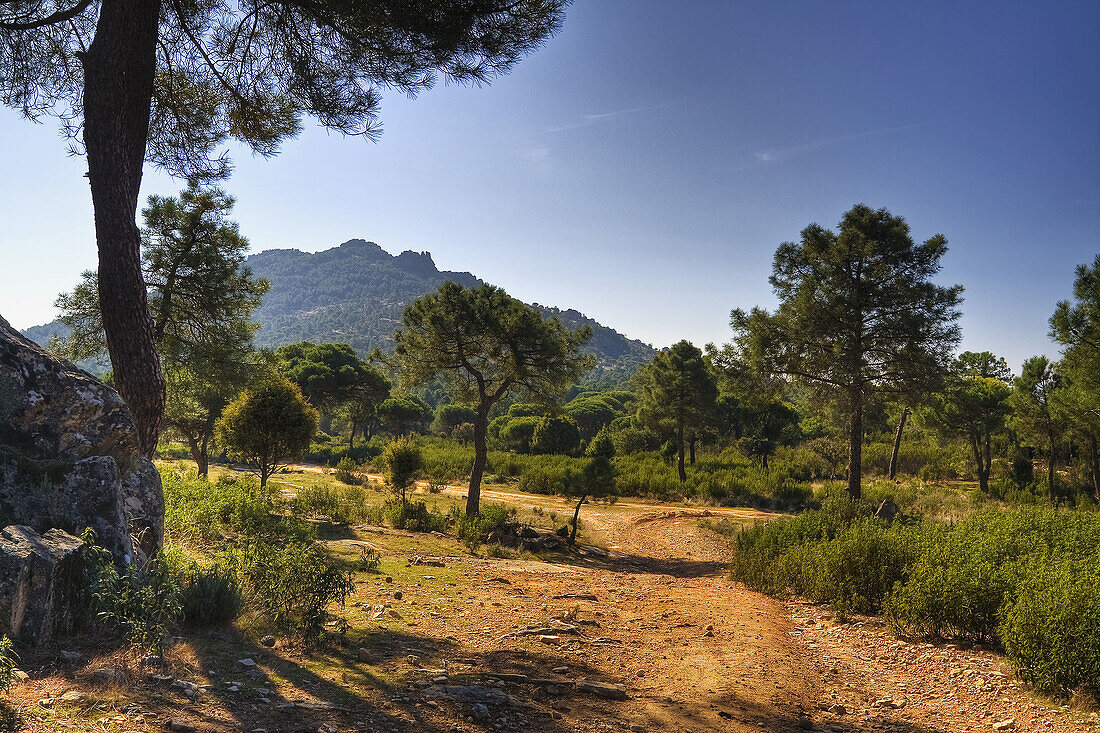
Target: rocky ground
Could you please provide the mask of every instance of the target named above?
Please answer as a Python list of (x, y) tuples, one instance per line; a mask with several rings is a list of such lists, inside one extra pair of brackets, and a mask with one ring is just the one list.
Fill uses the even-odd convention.
[[(985, 651), (898, 641), (874, 618), (838, 623), (822, 608), (794, 601), (784, 603), (746, 590), (725, 575), (725, 541), (697, 524), (707, 515), (743, 522), (767, 518), (749, 510), (677, 508), (624, 502), (583, 508), (588, 533), (608, 547), (545, 559), (472, 557), (449, 539), (361, 527), (329, 539), (335, 552), (351, 555), (361, 546), (381, 547), (389, 559), (382, 575), (364, 576), (346, 614), (352, 627), (347, 644), (307, 653), (283, 639), (257, 639), (246, 628), (187, 636), (170, 649), (165, 673), (121, 652), (97, 659), (79, 648), (46, 650), (23, 665), (31, 675), (10, 694), (30, 730), (370, 731), (894, 731), (898, 733), (945, 731), (1076, 731), (1097, 728), (1097, 716), (1030, 696), (998, 656)], [(566, 514), (568, 506), (552, 498), (489, 490), (483, 499)]]

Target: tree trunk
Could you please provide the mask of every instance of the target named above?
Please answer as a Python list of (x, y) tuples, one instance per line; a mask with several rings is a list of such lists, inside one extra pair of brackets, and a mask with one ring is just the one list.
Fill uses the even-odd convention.
[(888, 477), (891, 481), (895, 478), (897, 465), (897, 461), (901, 443), (903, 431), (908, 417), (910, 413), (910, 409), (907, 405), (903, 410), (897, 428), (889, 465)]
[(470, 478), (466, 509), (466, 515), (475, 515), (479, 513), (480, 487), (487, 461), (487, 435), (488, 415), (490, 406), (483, 402), (478, 409), (474, 425), (474, 441), (475, 453)]
[(1047, 473), (1048, 483), (1048, 496), (1053, 506), (1057, 504), (1055, 482), (1055, 442), (1053, 432), (1048, 433), (1048, 469)]
[(769, 469), (768, 454), (766, 450), (761, 454), (762, 462), (762, 470), (768, 471)]
[(1100, 456), (1098, 453), (1097, 439), (1094, 434), (1090, 434), (1090, 459), (1094, 496), (1094, 500), (1100, 504)]
[(105, 335), (118, 391), (128, 405), (137, 426), (140, 451), (150, 458), (156, 448), (165, 400), (165, 382), (160, 368), (140, 260), (140, 236), (136, 217), (147, 139), (156, 63), (155, 51), (159, 24), (160, 0), (105, 0), (101, 4), (94, 40), (82, 58), (84, 73), (84, 138), (99, 257), (98, 288)]
[(209, 460), (208, 456), (209, 440), (209, 435), (204, 435), (200, 445), (198, 469), (199, 475), (205, 478), (208, 476)]
[(695, 432), (693, 431), (689, 440), (689, 461), (690, 465), (694, 466), (696, 461), (696, 450), (695, 452), (697, 436)]
[(983, 451), (984, 449), (983, 456), (984, 462), (983, 469), (986, 480), (986, 489), (988, 489), (988, 481), (991, 474), (992, 453), (991, 440), (991, 432), (993, 431), (987, 429), (984, 436)]
[(575, 542), (579, 517), (579, 513), (582, 505), (586, 502), (587, 496), (583, 495), (576, 506), (572, 521), (571, 530), (569, 540), (570, 546), (574, 546)]
[(862, 391), (857, 389), (851, 392), (851, 419), (849, 437), (848, 492), (850, 500), (857, 501), (861, 499), (861, 460), (863, 429), (863, 398)]
[(351, 424), (351, 430), (349, 438), (349, 450), (354, 448), (354, 440), (358, 427), (357, 421), (352, 419)]
[(679, 480), (682, 483), (686, 482), (685, 459), (685, 429), (682, 422), (678, 425), (677, 438), (677, 463)]
[(986, 471), (980, 435), (972, 435), (970, 437), (970, 443), (976, 462), (976, 469), (980, 489), (983, 494), (988, 494), (988, 472)]

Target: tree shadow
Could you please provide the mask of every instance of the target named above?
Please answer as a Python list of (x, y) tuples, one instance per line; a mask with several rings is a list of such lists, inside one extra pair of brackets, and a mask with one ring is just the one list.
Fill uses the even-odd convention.
[[(352, 630), (341, 644), (334, 642), (312, 648), (280, 647), (277, 651), (256, 644), (244, 632), (232, 627), (220, 630), (210, 643), (195, 644), (201, 670), (210, 678), (212, 689), (205, 694), (216, 698), (232, 721), (206, 713), (181, 695), (176, 712), (166, 712), (201, 731), (255, 730), (313, 733), (327, 725), (339, 730), (444, 732), (461, 723), (467, 730), (490, 729), (501, 719), (524, 721), (511, 729), (556, 733), (568, 730), (550, 709), (533, 702), (530, 691), (512, 683), (490, 682), (491, 672), (534, 675), (557, 664), (552, 658), (533, 654), (465, 651), (454, 641), (385, 628)], [(440, 671), (415, 665), (438, 664), (445, 660), (448, 680), (433, 684)], [(482, 696), (489, 715), (482, 720), (476, 719), (475, 705)], [(257, 664), (251, 673), (237, 661), (250, 658)], [(594, 669), (585, 668), (582, 672), (595, 675)], [(415, 664), (401, 662), (415, 656)]]

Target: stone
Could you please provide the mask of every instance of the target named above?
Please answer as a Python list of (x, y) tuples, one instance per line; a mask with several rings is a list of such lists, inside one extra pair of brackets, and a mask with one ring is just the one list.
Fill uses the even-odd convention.
[(122, 669), (110, 667), (106, 667), (95, 670), (91, 676), (92, 681), (101, 685), (107, 686), (114, 685), (121, 686), (129, 683), (129, 675)]
[(472, 708), (473, 717), (478, 720), (483, 720), (489, 717), (489, 709), (484, 703), (476, 703)]
[(274, 636), (270, 635), (266, 635), (260, 639), (260, 645), (271, 648), (275, 646), (276, 640)]
[(160, 548), (163, 537), (163, 497), (160, 479), (153, 463), (140, 454), (138, 432), (126, 405), (116, 392), (68, 362), (53, 356), (20, 335), (0, 317), (0, 525), (25, 525), (42, 534), (55, 528), (79, 537), (88, 526), (96, 532), (96, 542), (109, 550), (120, 564), (143, 560)]
[(845, 705), (837, 703), (829, 707), (827, 711), (835, 715), (841, 716), (847, 714), (847, 709)]
[(357, 651), (357, 659), (359, 662), (370, 663), (373, 657), (368, 649), (360, 647)]
[(55, 636), (71, 632), (74, 624), (74, 610), (78, 608), (83, 586), (82, 540), (59, 529), (50, 529), (41, 536), (32, 526), (7, 526), (0, 533), (0, 632), (30, 646), (45, 643)]
[(1015, 728), (1016, 724), (1014, 719), (1006, 719), (993, 724), (993, 729), (999, 731), (1011, 730)]
[(61, 650), (58, 654), (63, 661), (73, 663), (79, 662), (83, 659), (83, 655), (80, 652)]
[(621, 684), (611, 683), (605, 683), (587, 680), (580, 680), (576, 682), (576, 691), (589, 693), (605, 699), (624, 700), (628, 698), (625, 686)]

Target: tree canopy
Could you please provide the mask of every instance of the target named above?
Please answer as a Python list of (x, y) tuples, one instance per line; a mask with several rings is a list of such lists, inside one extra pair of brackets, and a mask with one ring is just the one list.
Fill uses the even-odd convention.
[(849, 463), (848, 492), (854, 498), (861, 497), (861, 456), (866, 400), (876, 393), (911, 394), (928, 390), (939, 383), (959, 337), (958, 320), (962, 286), (943, 287), (932, 282), (946, 248), (946, 238), (937, 234), (921, 244), (914, 243), (905, 219), (860, 203), (844, 214), (836, 233), (814, 223), (804, 229), (799, 242), (784, 242), (776, 251), (770, 281), (781, 304), (776, 312), (734, 310), (730, 322), (741, 338), (754, 338), (767, 345), (778, 371), (832, 391), (844, 402), (849, 416)]
[(480, 486), (487, 458), (486, 437), (490, 408), (510, 393), (522, 398), (542, 399), (565, 391), (591, 367), (593, 358), (578, 351), (591, 335), (591, 329), (567, 330), (557, 318), (544, 318), (542, 313), (488, 284), (472, 289), (448, 282), (435, 293), (419, 298), (407, 308), (394, 335), (395, 346), (393, 361), (400, 371), (401, 382), (407, 386), (423, 385), (441, 378), (456, 400), (477, 405), (474, 433), (475, 454), (467, 500), (467, 514), (478, 513)]
[(164, 406), (164, 387), (140, 264), (140, 239), (135, 221), (144, 164), (146, 159), (180, 177), (208, 179), (226, 176), (230, 165), (222, 146), (235, 138), (263, 157), (275, 154), (283, 140), (298, 134), (305, 114), (341, 134), (375, 136), (381, 88), (414, 94), (430, 87), (439, 76), (459, 82), (484, 82), (509, 68), (560, 28), (567, 0), (478, 0), (474, 2), (425, 3), (420, 0), (332, 0), (322, 3), (287, 0), (237, 2), (177, 0), (43, 0), (0, 3), (0, 101), (31, 119), (57, 114), (74, 151), (86, 151), (99, 254), (98, 278), (104, 330), (116, 382), (137, 423), (143, 452), (153, 454)]

